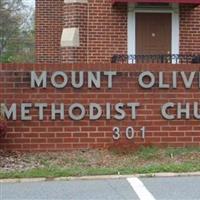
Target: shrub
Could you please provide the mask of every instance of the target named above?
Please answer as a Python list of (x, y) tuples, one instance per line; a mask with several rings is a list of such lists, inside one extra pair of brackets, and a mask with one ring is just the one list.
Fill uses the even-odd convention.
[(5, 119), (5, 115), (4, 117), (1, 107), (0, 109), (0, 137), (4, 137), (6, 134), (7, 127), (7, 123)]

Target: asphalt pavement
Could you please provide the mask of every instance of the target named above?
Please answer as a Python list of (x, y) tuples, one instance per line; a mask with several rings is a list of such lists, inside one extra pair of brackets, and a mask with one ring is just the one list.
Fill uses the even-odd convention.
[(10, 199), (15, 200), (57, 200), (121, 200), (187, 200), (200, 200), (200, 178), (198, 175), (193, 177), (173, 177), (135, 178), (135, 177), (119, 179), (88, 180), (55, 181), (14, 183), (0, 183), (0, 200), (6, 200)]

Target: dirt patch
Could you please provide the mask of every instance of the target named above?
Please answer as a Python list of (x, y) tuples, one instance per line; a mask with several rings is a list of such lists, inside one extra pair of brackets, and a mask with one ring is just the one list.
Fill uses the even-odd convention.
[(0, 153), (0, 171), (16, 171), (14, 170), (23, 171), (30, 169), (36, 168), (42, 166), (39, 160), (37, 160), (37, 156), (33, 156), (33, 157), (29, 154), (23, 154), (15, 152), (6, 152), (1, 150)]

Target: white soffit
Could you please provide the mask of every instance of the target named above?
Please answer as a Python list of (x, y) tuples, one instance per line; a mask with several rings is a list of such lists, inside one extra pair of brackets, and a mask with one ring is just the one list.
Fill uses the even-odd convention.
[(86, 3), (87, 5), (88, 1), (89, 0), (64, 0), (65, 5), (66, 4), (75, 3)]
[(78, 47), (80, 46), (79, 35), (79, 28), (64, 28), (62, 33), (61, 40), (61, 47)]

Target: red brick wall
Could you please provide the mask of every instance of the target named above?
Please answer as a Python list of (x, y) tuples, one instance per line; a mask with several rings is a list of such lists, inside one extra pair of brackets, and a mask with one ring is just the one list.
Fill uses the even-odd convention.
[[(130, 120), (130, 111), (125, 120), (120, 121), (116, 120), (105, 120), (105, 117), (95, 121), (90, 121), (87, 115), (83, 120), (76, 122), (69, 119), (62, 121), (53, 121), (49, 120), (49, 110), (45, 111), (45, 121), (38, 121), (38, 117), (35, 110), (30, 113), (34, 116), (32, 121), (8, 121), (8, 132), (6, 138), (0, 138), (0, 148), (9, 150), (30, 151), (53, 151), (86, 148), (97, 148), (122, 147), (133, 148), (143, 145), (172, 146), (200, 145), (200, 122), (192, 118), (189, 120), (165, 120), (161, 117), (160, 110), (161, 105), (171, 101), (176, 103), (199, 102), (200, 96), (197, 79), (196, 77), (191, 89), (185, 89), (179, 77), (178, 89), (158, 89), (157, 85), (151, 89), (142, 89), (139, 85), (137, 81), (139, 73), (149, 70), (157, 74), (163, 70), (166, 76), (166, 80), (171, 80), (170, 71), (183, 71), (188, 72), (195, 71), (199, 71), (199, 65), (159, 65), (155, 64), (143, 65), (112, 65), (94, 64), (88, 65), (84, 64), (76, 65), (43, 64), (27, 65), (3, 64), (0, 68), (0, 84), (1, 92), (0, 101), (9, 104), (15, 103), (19, 104), (26, 102), (30, 102), (35, 103), (40, 102), (49, 103), (64, 103), (67, 105), (77, 102), (87, 105), (92, 102), (101, 104), (110, 103), (115, 104), (120, 102), (124, 103), (131, 102), (139, 102), (141, 105), (137, 112), (137, 120)], [(85, 84), (82, 89), (72, 89), (69, 84), (65, 89), (55, 89), (48, 83), (48, 89), (42, 89), (38, 88), (34, 89), (30, 89), (30, 71), (32, 70), (40, 72), (46, 70), (51, 73), (59, 70), (68, 72), (72, 70), (77, 71), (81, 70), (86, 71), (102, 71), (117, 70), (118, 76), (113, 79), (113, 89), (107, 89), (105, 78), (100, 89), (88, 89)], [(127, 140), (124, 136), (126, 127), (131, 126), (135, 129), (136, 135), (134, 140)], [(123, 137), (118, 141), (112, 140), (112, 129), (116, 126), (120, 127), (122, 132)], [(142, 126), (146, 126), (146, 137), (143, 141), (139, 131)]]
[(61, 57), (60, 40), (63, 27), (63, 9), (64, 1), (62, 0), (36, 0), (36, 20), (35, 24), (36, 38), (36, 62), (39, 63), (60, 63), (61, 61)]
[(107, 0), (100, 1), (92, 0), (89, 4), (89, 17), (88, 24), (89, 22), (88, 45), (88, 63), (110, 63), (112, 55), (117, 54), (127, 54), (127, 5), (122, 5), (112, 6), (111, 1)]
[[(42, 0), (36, 0), (36, 57), (37, 63), (83, 63), (93, 63), (97, 62), (106, 63), (110, 63), (113, 54), (127, 54), (127, 6), (125, 5), (112, 6), (111, 1), (106, 0), (100, 1), (93, 0), (88, 4), (64, 4), (62, 0), (57, 1), (51, 0), (44, 1)], [(80, 27), (80, 47), (76, 48), (71, 47), (65, 48), (60, 48), (60, 40), (63, 27), (67, 28), (72, 27)]]
[(195, 6), (197, 7), (186, 5), (181, 5), (180, 10), (180, 53), (183, 54), (199, 54), (200, 46), (200, 6)]

